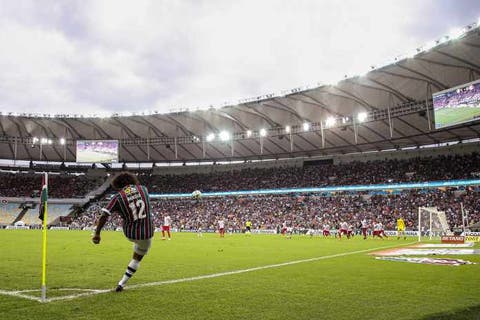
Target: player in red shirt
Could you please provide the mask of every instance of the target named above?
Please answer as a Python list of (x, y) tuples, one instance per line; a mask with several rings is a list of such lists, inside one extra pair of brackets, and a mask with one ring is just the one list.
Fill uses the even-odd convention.
[(117, 285), (116, 292), (122, 291), (126, 283), (133, 275), (139, 267), (140, 262), (147, 253), (151, 245), (151, 239), (154, 234), (154, 227), (149, 199), (149, 195), (146, 186), (140, 185), (136, 176), (126, 172), (122, 172), (115, 177), (112, 181), (111, 186), (116, 192), (106, 207), (102, 209), (102, 214), (98, 222), (97, 227), (91, 242), (95, 244), (99, 244), (101, 240), (100, 233), (111, 214), (119, 214), (123, 222), (123, 231), (126, 238), (130, 241), (134, 243), (133, 250), (133, 256), (124, 275)]
[(364, 241), (366, 238), (367, 240), (367, 235), (368, 223), (366, 219), (364, 218), (361, 222), (361, 229)]

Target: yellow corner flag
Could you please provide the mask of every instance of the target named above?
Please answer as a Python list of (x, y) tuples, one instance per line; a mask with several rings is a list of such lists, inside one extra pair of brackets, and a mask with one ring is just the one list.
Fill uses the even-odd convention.
[(48, 209), (47, 211), (48, 193), (48, 174), (44, 172), (44, 176), (42, 178), (42, 188), (40, 197), (39, 218), (43, 221), (42, 236), (43, 240), (42, 251), (42, 278), (41, 291), (42, 289), (41, 297), (41, 301), (44, 302), (46, 301), (46, 269), (47, 247), (47, 215)]

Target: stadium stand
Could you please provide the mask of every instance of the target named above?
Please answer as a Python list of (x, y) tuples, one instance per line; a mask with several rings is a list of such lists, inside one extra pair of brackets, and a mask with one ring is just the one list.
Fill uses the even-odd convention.
[(472, 178), (473, 174), (480, 172), (480, 156), (477, 152), (467, 155), (445, 156), (408, 159), (404, 160), (381, 160), (365, 162), (356, 161), (342, 164), (322, 164), (298, 167), (263, 169), (250, 169), (226, 172), (219, 172), (208, 174), (164, 175), (141, 176), (144, 183), (148, 186), (151, 193), (192, 192), (194, 188), (203, 191), (234, 190), (267, 189), (335, 185), (368, 184), (376, 184), (419, 181), (427, 181)]
[[(382, 195), (358, 194), (299, 195), (289, 196), (285, 195), (273, 196), (221, 197), (194, 200), (189, 198), (152, 201), (153, 212), (155, 217), (155, 223), (158, 227), (162, 225), (164, 215), (169, 214), (172, 218), (177, 228), (188, 230), (195, 230), (199, 227), (206, 229), (215, 229), (217, 219), (223, 216), (228, 222), (228, 226), (236, 230), (241, 230), (245, 221), (249, 218), (253, 223), (254, 227), (260, 229), (275, 229), (285, 221), (298, 229), (314, 228), (319, 229), (325, 221), (335, 228), (341, 221), (347, 221), (357, 226), (364, 217), (370, 221), (380, 221), (389, 229), (394, 229), (394, 223), (399, 215), (403, 216), (409, 229), (416, 229), (417, 211), (418, 206), (437, 206), (440, 210), (445, 211), (450, 224), (454, 228), (461, 226), (460, 202), (463, 202), (472, 224), (480, 221), (480, 189), (470, 188), (466, 190), (449, 189), (445, 190), (430, 190), (422, 189)], [(78, 228), (94, 226), (101, 203), (89, 208), (86, 214), (76, 217), (71, 224)], [(118, 217), (109, 221), (108, 227), (112, 229), (121, 225)]]
[[(93, 178), (82, 175), (81, 176), (69, 175), (49, 175), (49, 198), (68, 198), (83, 197), (94, 189), (101, 185), (104, 179), (98, 178)], [(41, 187), (41, 175), (29, 173), (10, 173), (0, 172), (0, 178), (3, 183), (0, 186), (0, 196), (7, 197), (37, 197)]]
[(20, 207), (20, 203), (14, 203), (6, 202), (8, 203), (4, 203), (0, 204), (0, 225), (9, 225), (13, 223), (22, 210)]

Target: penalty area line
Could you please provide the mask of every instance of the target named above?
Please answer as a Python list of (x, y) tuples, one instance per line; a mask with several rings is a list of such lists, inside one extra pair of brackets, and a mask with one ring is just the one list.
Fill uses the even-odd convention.
[[(341, 253), (317, 257), (286, 262), (250, 268), (217, 273), (177, 279), (152, 282), (126, 286), (125, 289), (134, 289), (180, 283), (220, 277), (251, 272), (268, 269), (277, 268), (304, 263), (311, 262), (340, 257), (362, 253), (378, 250), (412, 245), (417, 241), (398, 245), (389, 246), (385, 246), (361, 250)], [(115, 291), (112, 289), (87, 289), (90, 291), (82, 293), (56, 297), (46, 299), (45, 303), (57, 301), (71, 300), (78, 298), (111, 292)], [(0, 295), (8, 295), (32, 300), (42, 302), (40, 298), (22, 294), (18, 291), (10, 291), (0, 290)]]

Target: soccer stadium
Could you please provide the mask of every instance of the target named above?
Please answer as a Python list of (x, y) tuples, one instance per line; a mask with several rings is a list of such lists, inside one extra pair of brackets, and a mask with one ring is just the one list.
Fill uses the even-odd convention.
[[(0, 319), (8, 319), (306, 319), (480, 319), (480, 37), (480, 19), (431, 38), (414, 48), (400, 47), (381, 65), (368, 61), (361, 73), (347, 73), (342, 64), (333, 66), (341, 77), (222, 103), (162, 109), (152, 105), (115, 110), (111, 98), (95, 101), (88, 84), (101, 75), (87, 70), (81, 77), (84, 83), (67, 80), (69, 71), (48, 70), (38, 76), (51, 96), (36, 96), (37, 86), (22, 78), (25, 70), (15, 69), (25, 91), (14, 91), (15, 76), (0, 76), (0, 228), (2, 267), (0, 271)], [(21, 41), (22, 33), (14, 33), (17, 26), (36, 26), (32, 47), (44, 41), (63, 42), (44, 37), (39, 18), (66, 26), (58, 29), (80, 49), (86, 49), (87, 27), (80, 25), (82, 17), (92, 25), (123, 32), (141, 32), (137, 42), (159, 40), (146, 22), (128, 23), (117, 16), (134, 16), (136, 4), (122, 7), (103, 1), (105, 20), (72, 2), (46, 4), (48, 10), (31, 3), (21, 9), (12, 3), (4, 4), (11, 20), (3, 16), (1, 23)], [(56, 109), (40, 100), (69, 102), (60, 86), (51, 93), (46, 80), (54, 72), (63, 86), (72, 85), (87, 102), (109, 107), (98, 112), (72, 104)], [(116, 76), (113, 60), (131, 64), (131, 56), (118, 54), (102, 58), (104, 65), (123, 86), (125, 98), (143, 104), (135, 90), (139, 75)], [(155, 8), (149, 1), (145, 15), (186, 9), (158, 2)], [(94, 40), (120, 49), (122, 37), (106, 38), (98, 31)], [(0, 65), (8, 72), (12, 59), (0, 51)], [(42, 68), (41, 56), (29, 57), (32, 67)], [(462, 7), (461, 14), (472, 1), (445, 1)], [(120, 94), (105, 83), (100, 91)], [(174, 45), (176, 37), (167, 33), (168, 44)], [(110, 26), (110, 19), (123, 26), (118, 30)], [(13, 12), (30, 12), (15, 20)], [(57, 59), (58, 49), (45, 52)], [(69, 49), (63, 59), (77, 54)], [(217, 2), (223, 15), (229, 11)], [(336, 50), (336, 40), (326, 44)], [(87, 60), (79, 66), (88, 70)], [(173, 23), (181, 34), (180, 22)], [(171, 66), (175, 73), (184, 69)], [(33, 98), (35, 107), (25, 101)], [(18, 100), (9, 99), (13, 91)], [(128, 47), (134, 53), (140, 47)]]

